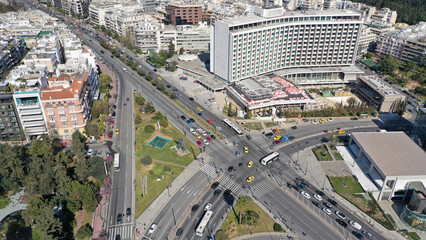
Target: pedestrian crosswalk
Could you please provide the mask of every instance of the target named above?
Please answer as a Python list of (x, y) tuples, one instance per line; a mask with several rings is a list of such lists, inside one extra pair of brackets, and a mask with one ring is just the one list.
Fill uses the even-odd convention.
[(215, 178), (217, 175), (215, 167), (214, 167), (208, 163), (209, 164), (205, 164), (201, 169), (201, 171), (206, 173), (208, 175), (213, 178)]
[(115, 240), (117, 235), (120, 235), (120, 239), (124, 239), (122, 240), (128, 239), (132, 239), (133, 237), (132, 225), (130, 224), (126, 225), (114, 226), (109, 227), (108, 232), (108, 239), (111, 240)]
[(241, 184), (239, 184), (230, 178), (229, 176), (225, 175), (218, 180), (218, 181), (222, 187), (223, 187), (226, 189), (230, 189), (232, 193), (236, 196), (237, 196), (241, 193), (243, 189), (242, 190)]
[(254, 185), (250, 187), (249, 188), (249, 189), (255, 197), (261, 197), (266, 194), (272, 191), (276, 190), (276, 186), (267, 179), (263, 179), (262, 181), (258, 182)]

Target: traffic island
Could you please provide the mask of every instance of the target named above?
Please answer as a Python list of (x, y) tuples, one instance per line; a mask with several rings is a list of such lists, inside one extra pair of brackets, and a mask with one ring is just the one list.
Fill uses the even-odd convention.
[(230, 239), (235, 238), (240, 236), (249, 235), (256, 233), (281, 232), (285, 232), (282, 227), (278, 224), (261, 209), (250, 197), (246, 196), (240, 196), (237, 201), (233, 208), (228, 215), (224, 221), (222, 226), (220, 230), (218, 230), (215, 236), (215, 239), (220, 240)]

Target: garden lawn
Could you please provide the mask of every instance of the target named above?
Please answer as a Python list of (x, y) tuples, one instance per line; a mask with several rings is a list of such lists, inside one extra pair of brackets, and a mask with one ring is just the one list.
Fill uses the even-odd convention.
[[(146, 166), (142, 165), (140, 159), (135, 162), (136, 170), (136, 203), (135, 216), (139, 217), (150, 205), (166, 188), (185, 168), (170, 165), (153, 161), (152, 165)], [(141, 180), (143, 176), (148, 176), (147, 184), (148, 188), (147, 195), (142, 197)], [(172, 169), (169, 171), (165, 171), (163, 166), (168, 166)], [(149, 173), (150, 170), (153, 170), (153, 174)], [(160, 181), (156, 181), (159, 177)], [(161, 177), (163, 174), (164, 178)]]
[(262, 124), (259, 122), (247, 122), (243, 124), (242, 125), (242, 126), (248, 128), (252, 130), (263, 130)]
[(264, 122), (265, 127), (268, 128), (275, 126), (279, 125), (277, 124), (279, 123), (271, 122)]
[[(160, 129), (161, 136), (166, 138), (173, 139), (169, 143), (165, 145), (163, 149), (159, 149), (145, 144), (154, 138), (157, 132), (151, 133), (144, 133), (144, 127), (148, 125), (157, 126), (156, 121), (149, 118), (149, 120), (143, 120), (142, 123), (137, 125), (136, 136), (136, 156), (141, 158), (149, 154), (153, 160), (159, 160), (173, 163), (186, 166), (199, 154), (199, 148), (195, 146), (192, 142), (176, 129), (173, 125), (169, 123), (168, 127)], [(186, 141), (186, 147), (190, 153), (183, 156), (179, 156), (171, 147), (177, 145), (178, 140), (184, 137)], [(147, 113), (142, 116), (149, 116)]]
[(0, 198), (0, 209), (2, 209), (9, 205), (9, 203), (12, 201), (7, 197), (3, 198)]
[(312, 148), (312, 150), (318, 161), (332, 161), (330, 154), (324, 145), (321, 145), (314, 148)]
[[(333, 187), (339, 195), (345, 195), (349, 194), (350, 195), (358, 193), (362, 193), (364, 192), (362, 188), (359, 183), (355, 180), (355, 178), (351, 176), (345, 177), (332, 177), (330, 176), (328, 177)], [(346, 183), (347, 187), (344, 187), (343, 182)]]
[[(234, 206), (234, 209), (230, 211), (221, 228), (216, 235), (215, 239), (220, 240), (229, 239), (234, 238), (239, 236), (248, 235), (255, 233), (266, 232), (273, 232), (274, 220), (267, 215), (251, 198), (246, 196), (241, 196), (243, 197), (238, 198), (237, 202)], [(251, 210), (259, 213), (259, 218), (253, 226), (245, 225), (239, 225), (238, 223), (240, 210), (242, 210), (243, 215), (247, 210)], [(241, 201), (241, 199), (245, 199), (245, 201)]]
[[(74, 234), (76, 234), (80, 227), (81, 227), (88, 223), (91, 227), (92, 225), (93, 216), (94, 212), (88, 212), (84, 209), (79, 211), (75, 214), (75, 217), (76, 221), (81, 221), (81, 223), (77, 223), (76, 227), (74, 229)], [(86, 238), (89, 239), (91, 238)]]

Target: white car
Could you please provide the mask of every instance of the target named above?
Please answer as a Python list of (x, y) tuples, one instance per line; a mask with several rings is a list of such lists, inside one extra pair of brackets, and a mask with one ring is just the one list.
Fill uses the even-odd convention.
[(211, 203), (207, 203), (204, 208), (204, 211), (207, 211), (211, 209), (212, 205)]
[(358, 223), (354, 221), (350, 220), (352, 221), (349, 221), (349, 224), (354, 228), (358, 230), (361, 230), (362, 226)]
[(305, 198), (310, 199), (311, 197), (307, 192), (303, 191), (301, 193)]
[(328, 121), (331, 122), (335, 120), (333, 118), (329, 118)]
[(156, 230), (157, 226), (155, 223), (153, 223), (150, 228), (148, 232), (148, 234), (151, 234)]
[(203, 131), (202, 134), (204, 136), (208, 136), (208, 133), (205, 131)]
[(342, 219), (346, 219), (346, 216), (342, 213), (338, 211), (335, 212), (335, 213), (338, 217)]
[(216, 130), (219, 131), (223, 130), (220, 128), (222, 127), (216, 126)]
[(90, 148), (87, 153), (87, 155), (91, 156), (93, 152), (92, 148), (91, 150)]
[(190, 128), (190, 132), (193, 134), (197, 133), (196, 132), (193, 128)]
[(315, 196), (313, 197), (319, 201), (322, 201), (322, 197), (320, 195), (316, 194), (312, 195)]
[(208, 140), (204, 139), (203, 142), (205, 145), (209, 145), (209, 144)]
[(324, 208), (326, 207), (322, 208), (323, 212), (324, 212), (328, 215), (332, 214), (331, 213), (331, 210), (328, 208)]
[(196, 128), (196, 132), (197, 131), (200, 133), (204, 132), (202, 131), (204, 130), (200, 128)]

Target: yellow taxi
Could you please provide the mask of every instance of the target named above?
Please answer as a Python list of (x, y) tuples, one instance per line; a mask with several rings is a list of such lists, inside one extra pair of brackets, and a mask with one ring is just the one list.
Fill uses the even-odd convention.
[(163, 79), (161, 77), (157, 77), (159, 78), (157, 79), (161, 81)]
[(198, 139), (200, 139), (201, 138), (199, 134), (197, 133), (195, 133), (194, 136)]
[(253, 166), (253, 161), (249, 161), (247, 167), (250, 168)]
[(327, 122), (327, 120), (326, 119), (322, 119), (318, 122), (323, 123)]
[(251, 176), (247, 178), (246, 181), (248, 182), (252, 182), (254, 180), (254, 176)]
[(337, 133), (340, 134), (344, 134), (346, 132), (343, 130), (338, 130)]
[(117, 128), (116, 131), (116, 135), (120, 134), (119, 133), (119, 128)]
[(275, 136), (274, 135), (274, 140), (280, 140), (281, 138), (281, 136), (279, 135)]
[(248, 153), (248, 147), (244, 147), (244, 152), (247, 153)]
[(197, 107), (197, 110), (201, 112), (204, 110), (200, 107)]

